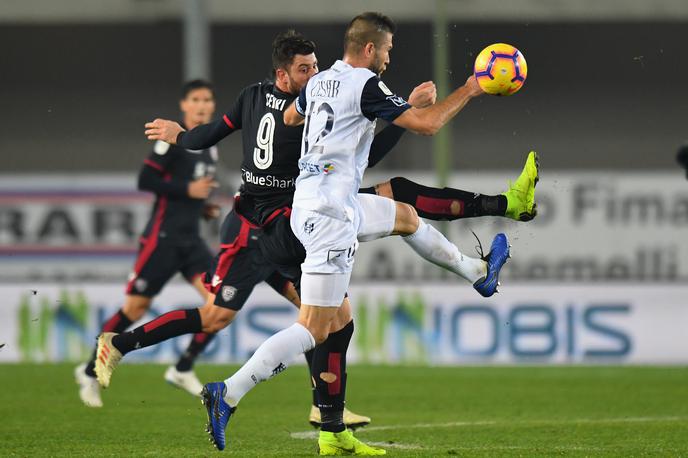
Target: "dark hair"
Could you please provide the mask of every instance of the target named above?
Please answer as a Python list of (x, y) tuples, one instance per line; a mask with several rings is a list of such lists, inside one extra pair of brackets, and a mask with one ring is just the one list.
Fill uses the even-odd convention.
[(344, 52), (358, 53), (368, 43), (372, 42), (379, 48), (386, 33), (395, 34), (397, 27), (393, 20), (387, 16), (376, 12), (365, 12), (352, 19), (346, 30), (344, 40)]
[(316, 46), (314, 42), (306, 39), (303, 35), (291, 29), (276, 36), (272, 45), (272, 55), (273, 75), (278, 68), (286, 69), (293, 61), (295, 55), (308, 55), (315, 52)]
[(191, 91), (198, 89), (205, 88), (209, 90), (214, 98), (214, 88), (213, 84), (206, 80), (200, 79), (196, 79), (185, 82), (180, 91), (181, 101), (185, 99)]

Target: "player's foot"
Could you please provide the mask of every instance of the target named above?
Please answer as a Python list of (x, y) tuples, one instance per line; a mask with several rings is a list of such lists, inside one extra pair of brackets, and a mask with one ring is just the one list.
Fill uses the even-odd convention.
[(79, 386), (79, 395), (82, 402), (89, 407), (102, 407), (103, 405), (100, 393), (100, 387), (97, 379), (86, 374), (85, 370), (88, 363), (83, 363), (75, 368), (74, 374), (76, 382)]
[(224, 397), (226, 393), (226, 386), (224, 382), (219, 382), (215, 383), (209, 383), (204, 386), (201, 393), (202, 403), (206, 406), (208, 418), (206, 429), (210, 436), (210, 440), (218, 450), (224, 450), (226, 444), (225, 439), (225, 430), (231, 416), (236, 410), (236, 408), (232, 408), (225, 402)]
[[(343, 420), (345, 425), (349, 428), (353, 430), (367, 425), (371, 422), (371, 418), (369, 417), (357, 414), (345, 408), (343, 414)], [(309, 418), (309, 422), (312, 426), (320, 428), (321, 424), (321, 419), (320, 410), (315, 406), (311, 405), (311, 408)]]
[(474, 284), (474, 288), (484, 297), (489, 297), (498, 291), (499, 282), (498, 280), (500, 271), (503, 266), (510, 257), (510, 246), (506, 235), (502, 233), (498, 233), (493, 239), (490, 251), (487, 255), (483, 257), (487, 264), (487, 272), (486, 277), (478, 281)]
[(344, 430), (343, 432), (337, 433), (324, 431), (320, 431), (318, 442), (319, 454), (329, 456), (353, 455), (358, 456), (377, 456), (386, 454), (386, 450), (370, 446), (355, 438), (350, 430)]
[(177, 370), (175, 366), (169, 366), (164, 375), (164, 379), (170, 384), (178, 388), (182, 389), (195, 396), (200, 397), (203, 389), (203, 385), (199, 380), (193, 370), (182, 372)]
[(95, 369), (97, 379), (101, 387), (106, 388), (109, 386), (112, 374), (122, 357), (121, 353), (112, 343), (112, 338), (117, 335), (116, 333), (104, 332), (99, 336), (96, 354), (97, 355)]
[(518, 221), (530, 221), (537, 215), (537, 207), (534, 196), (535, 192), (535, 188), (539, 180), (539, 159), (536, 152), (531, 151), (528, 156), (522, 172), (515, 182), (511, 183), (508, 191), (502, 194), (507, 197), (507, 210), (505, 216)]

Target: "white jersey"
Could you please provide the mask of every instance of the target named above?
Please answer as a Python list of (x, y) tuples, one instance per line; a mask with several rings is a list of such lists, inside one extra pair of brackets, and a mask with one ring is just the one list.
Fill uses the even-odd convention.
[(373, 72), (365, 68), (355, 68), (342, 61), (337, 61), (331, 68), (312, 77), (296, 101), (297, 111), (305, 117), (301, 157), (299, 161), (300, 174), (296, 182), (293, 206), (322, 213), (338, 219), (352, 221), (358, 209), (357, 195), (368, 160), (369, 151), (374, 135), (376, 118), (382, 118), (390, 122), (410, 107), (407, 102), (392, 93)]

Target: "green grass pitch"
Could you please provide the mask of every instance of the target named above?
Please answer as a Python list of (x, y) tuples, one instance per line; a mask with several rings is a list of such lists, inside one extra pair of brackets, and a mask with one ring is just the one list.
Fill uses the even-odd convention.
[[(352, 366), (349, 370), (349, 408), (372, 417), (374, 423), (356, 433), (360, 439), (386, 446), (390, 456), (625, 456), (688, 456), (688, 369), (644, 367), (479, 367), (437, 368)], [(316, 448), (312, 427), (305, 421), (311, 400), (305, 367), (293, 367), (270, 382), (262, 384), (244, 398), (228, 429), (229, 448), (221, 455), (208, 442), (204, 428), (206, 416), (200, 401), (163, 383), (164, 366), (124, 364), (114, 375), (111, 387), (103, 393), (105, 408), (92, 410), (81, 405), (72, 375), (73, 365), (0, 365), (0, 456), (314, 456)], [(201, 365), (197, 370), (202, 380), (221, 380), (231, 373), (235, 367)]]

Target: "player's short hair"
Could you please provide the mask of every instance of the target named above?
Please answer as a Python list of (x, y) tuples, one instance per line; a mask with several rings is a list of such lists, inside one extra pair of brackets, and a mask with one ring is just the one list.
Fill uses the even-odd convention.
[(184, 100), (188, 96), (191, 91), (198, 89), (204, 88), (209, 90), (214, 98), (215, 95), (214, 90), (214, 85), (207, 80), (199, 79), (196, 79), (185, 82), (183, 85), (180, 92), (180, 100)]
[(370, 42), (374, 43), (377, 48), (381, 45), (387, 33), (395, 34), (397, 27), (392, 19), (387, 16), (377, 12), (365, 12), (352, 19), (346, 30), (344, 40), (344, 52), (355, 54), (361, 51)]
[(316, 46), (314, 42), (306, 39), (303, 35), (291, 29), (276, 36), (272, 45), (272, 56), (273, 74), (279, 68), (286, 69), (293, 61), (295, 55), (308, 55), (315, 52)]

